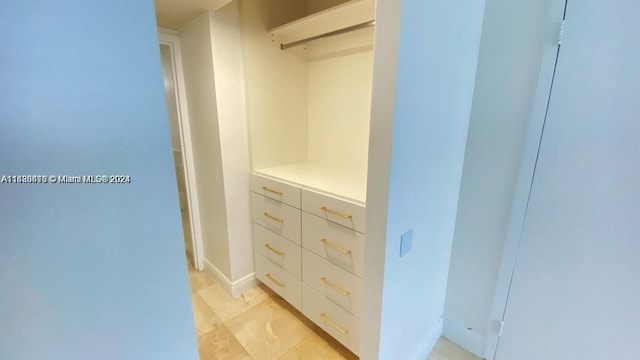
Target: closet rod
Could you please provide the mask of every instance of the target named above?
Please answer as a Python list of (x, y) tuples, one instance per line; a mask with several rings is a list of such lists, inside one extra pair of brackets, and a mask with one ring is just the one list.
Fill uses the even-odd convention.
[(375, 26), (375, 19), (370, 21), (352, 26), (334, 31), (319, 35), (300, 40), (293, 42), (285, 44), (281, 44), (281, 50), (284, 50), (301, 45), (308, 42), (319, 39), (333, 36), (353, 31), (373, 26)]

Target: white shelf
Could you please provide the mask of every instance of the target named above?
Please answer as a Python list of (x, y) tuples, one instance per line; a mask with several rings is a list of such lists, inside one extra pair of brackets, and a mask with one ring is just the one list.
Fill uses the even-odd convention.
[(283, 43), (296, 41), (323, 34), (367, 22), (375, 19), (375, 0), (352, 0), (334, 7), (310, 15), (270, 30), (269, 33)]
[(301, 187), (326, 193), (361, 205), (365, 205), (366, 199), (366, 174), (359, 174), (346, 172), (343, 170), (335, 169), (308, 162), (255, 170), (255, 173), (268, 176), (278, 180), (290, 183), (295, 184)]

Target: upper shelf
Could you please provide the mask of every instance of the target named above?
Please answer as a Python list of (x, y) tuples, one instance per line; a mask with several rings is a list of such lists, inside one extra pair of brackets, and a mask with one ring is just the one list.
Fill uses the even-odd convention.
[(269, 33), (283, 43), (288, 43), (297, 41), (324, 34), (349, 27), (371, 21), (375, 19), (375, 0), (352, 0), (347, 2), (280, 26), (270, 30)]

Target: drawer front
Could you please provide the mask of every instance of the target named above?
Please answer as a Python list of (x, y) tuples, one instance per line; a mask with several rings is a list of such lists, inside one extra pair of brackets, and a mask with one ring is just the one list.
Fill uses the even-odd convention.
[(365, 235), (314, 215), (302, 212), (302, 246), (333, 263), (361, 277), (364, 275), (364, 247)]
[(362, 279), (330, 263), (325, 259), (303, 248), (303, 283), (308, 285), (331, 301), (358, 318), (362, 317), (362, 294), (363, 290)]
[(344, 226), (362, 233), (365, 231), (365, 207), (325, 195), (306, 189), (302, 189), (302, 210), (316, 215), (320, 217)]
[(253, 226), (253, 233), (255, 250), (260, 254), (298, 278), (301, 279), (301, 246), (290, 241), (259, 225), (254, 223)]
[(301, 201), (301, 192), (300, 188), (295, 186), (276, 181), (256, 174), (252, 174), (251, 179), (251, 191), (300, 209)]
[(360, 320), (359, 320), (330, 301), (325, 298), (306, 284), (302, 284), (303, 292), (303, 314), (358, 356), (360, 355)]
[(300, 210), (272, 199), (258, 194), (252, 193), (252, 212), (253, 221), (278, 234), (298, 244), (301, 242), (301, 212)]
[(302, 302), (301, 281), (263, 256), (256, 252), (255, 254), (256, 276), (258, 279), (292, 305), (298, 310), (302, 311)]

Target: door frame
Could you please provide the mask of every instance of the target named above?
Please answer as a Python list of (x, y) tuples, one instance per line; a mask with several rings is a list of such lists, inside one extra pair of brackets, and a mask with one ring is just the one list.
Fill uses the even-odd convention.
[(194, 160), (187, 100), (180, 45), (180, 41), (176, 31), (162, 28), (158, 28), (158, 34), (159, 44), (166, 45), (171, 48), (173, 75), (175, 82), (174, 87), (178, 111), (178, 125), (181, 141), (181, 151), (183, 159), (188, 208), (193, 250), (194, 264), (195, 269), (199, 271), (204, 270), (204, 250), (198, 192), (197, 188), (195, 164)]
[(517, 261), (522, 232), (526, 216), (539, 150), (544, 128), (549, 101), (551, 95), (557, 60), (560, 53), (561, 41), (560, 36), (565, 12), (566, 0), (550, 0), (549, 17), (544, 43), (534, 100), (532, 107), (527, 134), (512, 204), (510, 217), (494, 296), (483, 356), (486, 359), (495, 359), (503, 326), (503, 322), (514, 272)]

